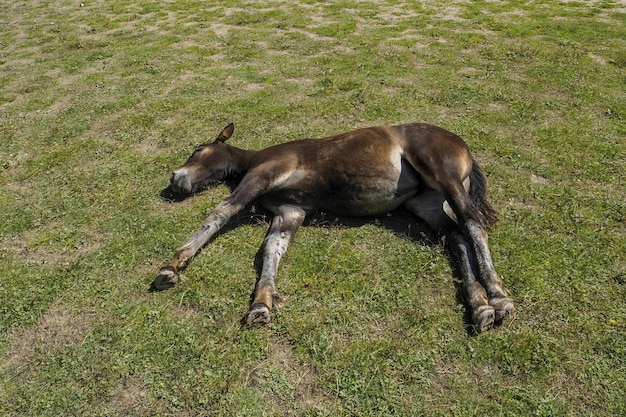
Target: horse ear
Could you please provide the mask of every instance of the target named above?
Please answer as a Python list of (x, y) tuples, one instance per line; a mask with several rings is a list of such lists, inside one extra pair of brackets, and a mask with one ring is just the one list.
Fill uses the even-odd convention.
[(215, 142), (219, 142), (223, 143), (228, 139), (230, 138), (234, 130), (234, 125), (235, 124), (231, 123), (227, 126), (226, 126), (216, 139)]

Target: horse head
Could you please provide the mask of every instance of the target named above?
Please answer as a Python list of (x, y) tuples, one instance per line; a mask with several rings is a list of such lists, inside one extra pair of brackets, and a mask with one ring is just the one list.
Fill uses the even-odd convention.
[(213, 142), (208, 142), (198, 145), (192, 154), (180, 168), (173, 172), (170, 181), (171, 188), (175, 193), (184, 194), (192, 194), (201, 191), (205, 188), (215, 185), (221, 181), (226, 179), (233, 170), (232, 163), (232, 152), (230, 152), (230, 146), (225, 143), (230, 137), (234, 130), (234, 124), (230, 123), (223, 130)]

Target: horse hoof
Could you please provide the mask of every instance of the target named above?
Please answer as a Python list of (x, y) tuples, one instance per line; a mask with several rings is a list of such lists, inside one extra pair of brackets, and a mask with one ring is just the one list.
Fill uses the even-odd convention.
[(511, 299), (504, 297), (505, 298), (500, 298), (490, 299), (489, 303), (495, 310), (495, 320), (499, 321), (503, 320), (506, 316), (513, 314), (515, 308), (513, 303)]
[(247, 313), (246, 322), (248, 326), (259, 326), (267, 324), (270, 322), (271, 317), (269, 308), (265, 304), (259, 303), (253, 305)]
[(475, 327), (477, 332), (480, 333), (490, 330), (494, 327), (496, 313), (493, 307), (489, 305), (484, 305), (479, 307), (473, 315), (473, 319)]
[(152, 288), (159, 291), (166, 290), (174, 286), (179, 280), (179, 275), (170, 267), (164, 267), (159, 271), (159, 275), (155, 279), (152, 284)]

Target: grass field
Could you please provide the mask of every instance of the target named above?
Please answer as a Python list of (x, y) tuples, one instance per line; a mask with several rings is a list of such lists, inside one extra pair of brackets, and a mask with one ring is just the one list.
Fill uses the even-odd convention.
[[(0, 415), (15, 416), (612, 416), (626, 415), (626, 3), (622, 1), (310, 1), (30, 1), (4, 0), (0, 10)], [(517, 305), (515, 316), (493, 331), (478, 335), (468, 331), (465, 307), (443, 246), (400, 213), (384, 218), (342, 222), (321, 214), (299, 231), (281, 265), (277, 284), (285, 301), (268, 326), (256, 330), (240, 326), (256, 277), (253, 261), (270, 219), (256, 209), (204, 249), (170, 292), (148, 293), (153, 277), (229, 190), (222, 186), (175, 204), (160, 197), (171, 173), (200, 142), (212, 139), (230, 121), (237, 125), (231, 144), (252, 149), (304, 137), (321, 137), (364, 126), (416, 121), (438, 124), (464, 137), (487, 173), (491, 198), (502, 218), (489, 237), (495, 263)]]

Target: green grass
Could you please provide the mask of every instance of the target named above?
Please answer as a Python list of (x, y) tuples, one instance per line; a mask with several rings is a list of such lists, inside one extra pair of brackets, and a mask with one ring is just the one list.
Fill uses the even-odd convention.
[[(623, 2), (482, 2), (404, 1), (322, 2), (84, 1), (22, 2), (7, 0), (0, 5), (0, 295), (0, 415), (163, 416), (408, 416), (471, 415), (610, 416), (626, 414), (626, 11)], [(227, 193), (224, 186), (175, 204), (160, 198), (172, 170), (182, 163), (197, 143), (211, 139), (230, 121), (237, 125), (232, 143), (251, 150), (303, 137), (320, 137), (367, 125), (424, 121), (440, 125), (463, 136), (488, 173), (491, 196), (503, 219), (489, 235), (495, 263), (517, 303), (516, 315), (497, 330), (476, 336), (465, 330), (466, 311), (444, 250), (411, 222), (410, 237), (392, 232), (380, 221), (333, 224), (332, 218), (321, 218), (300, 230), (280, 266), (278, 284), (285, 301), (266, 328), (248, 329), (239, 326), (256, 279), (253, 261), (266, 230), (262, 213), (220, 236), (195, 259), (176, 288), (158, 295), (146, 291), (157, 271)]]

